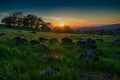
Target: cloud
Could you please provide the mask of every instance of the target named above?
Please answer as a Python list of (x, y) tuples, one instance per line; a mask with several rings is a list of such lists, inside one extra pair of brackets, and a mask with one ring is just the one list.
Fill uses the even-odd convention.
[(85, 25), (87, 22), (88, 24), (87, 20), (78, 18), (66, 17), (60, 17), (48, 16), (44, 16), (43, 18), (45, 21), (50, 22), (54, 25), (58, 25), (60, 23), (65, 23), (66, 25), (73, 26)]
[(0, 19), (4, 17), (9, 15), (9, 14), (4, 12), (0, 12)]
[(1, 23), (1, 19), (4, 17), (9, 15), (9, 14), (4, 12), (0, 12), (0, 25)]

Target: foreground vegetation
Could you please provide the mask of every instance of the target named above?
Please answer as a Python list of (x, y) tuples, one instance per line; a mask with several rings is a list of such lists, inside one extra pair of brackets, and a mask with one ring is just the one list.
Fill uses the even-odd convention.
[[(23, 30), (7, 28), (3, 26), (0, 26), (0, 80), (50, 80), (100, 80), (120, 80), (120, 46), (112, 43), (115, 40), (120, 39), (120, 37), (118, 36), (102, 35), (104, 36), (99, 35), (81, 34), (75, 34), (57, 33), (43, 32), (28, 30)], [(87, 60), (79, 58), (86, 49), (86, 47), (81, 46), (77, 46), (76, 43), (79, 40), (85, 39), (89, 38), (90, 37), (96, 41), (97, 45), (97, 47), (96, 51), (99, 55), (101, 60), (97, 61), (91, 59)], [(71, 37), (74, 43), (72, 44), (62, 44), (61, 39), (65, 37)], [(17, 44), (14, 39), (17, 36), (21, 36), (27, 40), (25, 43), (21, 43)], [(51, 38), (57, 38), (59, 42), (53, 43), (49, 42)], [(39, 40), (40, 37), (44, 37), (48, 40), (40, 41)], [(40, 45), (43, 44), (48, 45), (44, 48), (41, 48)], [(35, 40), (39, 42), (37, 43), (31, 43), (31, 40)]]

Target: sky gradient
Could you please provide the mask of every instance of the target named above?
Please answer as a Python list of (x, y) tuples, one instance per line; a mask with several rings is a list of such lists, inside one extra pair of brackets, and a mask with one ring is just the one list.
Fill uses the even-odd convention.
[(25, 13), (25, 15), (31, 13), (36, 15), (40, 17), (41, 17), (41, 15), (46, 22), (50, 22), (55, 26), (60, 24), (63, 23), (66, 25), (73, 26), (83, 26), (96, 25), (107, 24), (111, 24), (120, 23), (120, 4), (119, 6), (120, 1), (118, 0), (1, 0), (0, 3), (0, 19), (12, 12), (21, 11)]

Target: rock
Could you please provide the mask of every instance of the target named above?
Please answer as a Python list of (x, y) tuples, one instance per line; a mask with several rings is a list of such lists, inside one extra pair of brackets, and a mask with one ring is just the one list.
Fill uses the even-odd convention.
[(28, 40), (26, 39), (21, 39), (25, 42), (28, 42)]
[(52, 74), (60, 72), (60, 69), (56, 68), (49, 68), (44, 71), (40, 73), (42, 74)]
[(77, 45), (88, 45), (88, 41), (86, 40), (79, 40), (78, 42), (77, 40)]
[(93, 57), (95, 55), (95, 51), (93, 50), (88, 49), (88, 50), (85, 51), (81, 56), (82, 58), (87, 59), (90, 57)]
[(52, 38), (49, 42), (51, 43), (55, 43), (58, 42), (57, 38)]
[(83, 72), (82, 73), (80, 76), (80, 80), (88, 80), (88, 77), (90, 80), (90, 75), (88, 71), (89, 70), (86, 70)]
[(90, 38), (88, 38), (87, 41), (92, 43), (96, 43), (96, 41), (94, 39)]
[(52, 55), (48, 55), (47, 57), (47, 61), (51, 61), (55, 59), (54, 58)]
[(40, 36), (39, 41), (47, 41), (49, 39), (43, 38), (45, 37), (41, 37)]
[(36, 31), (32, 31), (31, 33), (36, 34)]
[(35, 40), (31, 40), (30, 43), (33, 44), (39, 44), (39, 41)]
[(28, 40), (24, 38), (20, 37), (22, 36), (18, 36), (14, 38), (14, 39), (16, 43), (17, 44), (21, 44), (27, 42), (28, 42)]
[(118, 40), (114, 40), (113, 43), (114, 44), (120, 46), (120, 39), (116, 39)]
[(66, 43), (64, 44), (68, 43), (66, 44), (72, 44), (73, 42), (73, 40), (71, 38), (67, 37), (63, 38), (62, 39), (62, 43)]
[(46, 44), (42, 44), (38, 47), (43, 50), (48, 50), (48, 45)]
[(96, 41), (94, 39), (90, 38), (87, 39), (89, 45), (91, 49), (96, 49), (97, 48)]
[(94, 60), (99, 61), (100, 59), (99, 55), (97, 54), (95, 50), (89, 49), (85, 50), (85, 51), (80, 57), (81, 59), (85, 59), (88, 60), (89, 58), (93, 58)]
[(6, 34), (2, 32), (1, 34), (0, 32), (0, 36), (2, 36)]
[(77, 45), (83, 47), (85, 47), (91, 49), (96, 49), (97, 48), (96, 41), (90, 38), (86, 39), (88, 40), (81, 40), (77, 41)]

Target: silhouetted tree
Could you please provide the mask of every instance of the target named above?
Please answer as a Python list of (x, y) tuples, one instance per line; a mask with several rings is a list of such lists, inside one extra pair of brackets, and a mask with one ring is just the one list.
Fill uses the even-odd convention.
[(66, 26), (59, 27), (55, 27), (53, 30), (53, 32), (64, 33), (72, 33), (73, 31), (70, 27), (65, 25)]
[(4, 24), (11, 26), (16, 26), (20, 24), (17, 22), (21, 22), (19, 21), (22, 17), (22, 12), (13, 12), (15, 13), (10, 13), (10, 15), (2, 19), (2, 23), (6, 23)]
[(12, 17), (8, 16), (4, 18), (0, 21), (3, 23), (7, 25), (8, 26), (12, 26), (13, 22), (13, 21)]
[(34, 28), (39, 29), (43, 31), (50, 31), (51, 29), (49, 27), (48, 23), (46, 23), (40, 18), (35, 15), (31, 14), (27, 15), (28, 16), (23, 16), (23, 13), (21, 12), (16, 12), (12, 13), (8, 16), (3, 18), (1, 21), (3, 23), (7, 25), (8, 26), (21, 26), (30, 28)]
[(71, 33), (74, 31), (68, 26), (64, 26), (64, 32)]
[(42, 24), (41, 31), (51, 31), (51, 27), (50, 29), (45, 23), (43, 26)]

